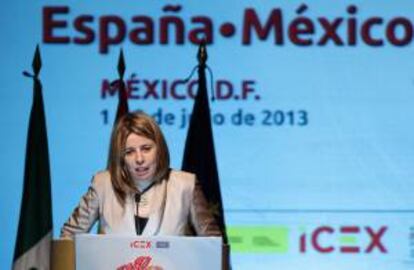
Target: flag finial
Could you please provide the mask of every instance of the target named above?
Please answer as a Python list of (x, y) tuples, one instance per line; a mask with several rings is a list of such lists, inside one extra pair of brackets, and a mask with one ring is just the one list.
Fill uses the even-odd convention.
[(39, 45), (37, 45), (35, 51), (35, 52), (32, 63), (32, 67), (34, 74), (35, 78), (36, 77), (39, 75), (42, 64), (40, 52)]
[(123, 49), (120, 50), (120, 51), (118, 63), (117, 69), (121, 80), (123, 79), (126, 68), (125, 63), (123, 52)]
[(199, 49), (197, 54), (197, 58), (200, 65), (205, 65), (208, 58), (208, 56), (206, 48), (206, 43), (204, 39), (200, 42)]

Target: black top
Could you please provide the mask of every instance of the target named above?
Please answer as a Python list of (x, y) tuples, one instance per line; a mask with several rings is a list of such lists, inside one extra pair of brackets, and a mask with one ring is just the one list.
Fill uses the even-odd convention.
[(141, 235), (147, 223), (148, 219), (149, 218), (143, 218), (135, 215), (134, 218), (135, 216), (135, 226), (137, 235)]

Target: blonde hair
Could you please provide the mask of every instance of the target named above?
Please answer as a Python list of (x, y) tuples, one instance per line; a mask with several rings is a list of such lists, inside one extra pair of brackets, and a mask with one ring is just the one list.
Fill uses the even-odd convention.
[(127, 194), (136, 193), (137, 189), (130, 177), (124, 161), (123, 149), (124, 150), (127, 137), (132, 133), (148, 138), (155, 142), (157, 153), (157, 165), (154, 180), (159, 181), (168, 175), (170, 163), (169, 151), (164, 137), (160, 128), (153, 118), (141, 111), (129, 113), (120, 118), (113, 129), (111, 137), (108, 167), (111, 177), (112, 186), (118, 199), (122, 206), (124, 206)]

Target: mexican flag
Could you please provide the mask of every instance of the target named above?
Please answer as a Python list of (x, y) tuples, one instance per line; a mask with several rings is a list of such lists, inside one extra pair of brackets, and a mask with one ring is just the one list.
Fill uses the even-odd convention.
[(21, 208), (13, 261), (13, 269), (16, 270), (46, 270), (50, 269), (50, 264), (51, 242), (53, 233), (52, 228), (52, 215), (51, 192), (49, 161), (46, 125), (42, 94), (42, 87), (38, 77), (41, 65), (39, 49), (37, 47), (33, 63), (34, 75), (29, 75), (26, 71), (25, 75), (33, 77), (34, 81), (34, 96), (30, 116), (26, 150), (23, 194), (21, 204)]

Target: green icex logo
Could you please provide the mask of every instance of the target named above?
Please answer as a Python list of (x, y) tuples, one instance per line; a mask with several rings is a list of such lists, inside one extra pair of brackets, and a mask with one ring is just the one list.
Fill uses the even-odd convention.
[(249, 253), (286, 253), (288, 250), (288, 227), (268, 226), (232, 226), (227, 228), (227, 232), (229, 237), (232, 252)]

